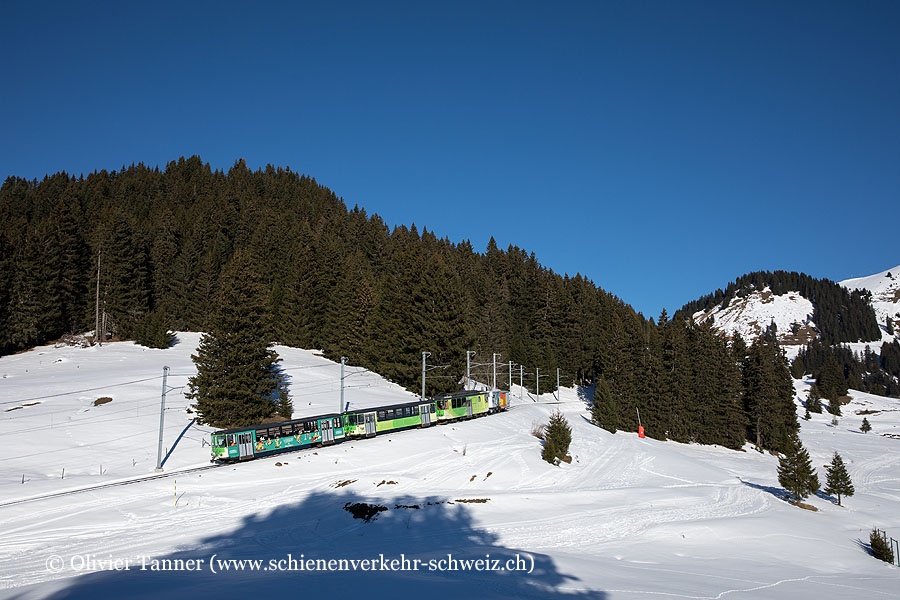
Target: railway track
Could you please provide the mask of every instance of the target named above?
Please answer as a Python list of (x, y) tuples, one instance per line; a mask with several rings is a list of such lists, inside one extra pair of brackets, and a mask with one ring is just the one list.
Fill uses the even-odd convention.
[(217, 464), (211, 464), (177, 471), (161, 473), (112, 482), (94, 485), (24, 498), (4, 502), (0, 502), (0, 508), (36, 501), (78, 494), (108, 488), (135, 484), (154, 480), (200, 472), (221, 467), (227, 465)]

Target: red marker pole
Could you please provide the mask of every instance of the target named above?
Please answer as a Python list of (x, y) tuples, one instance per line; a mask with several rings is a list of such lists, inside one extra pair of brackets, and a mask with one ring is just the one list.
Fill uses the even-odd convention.
[(638, 434), (639, 438), (645, 438), (645, 437), (644, 429), (641, 424), (640, 417), (639, 409), (636, 407), (637, 414), (639, 423)]

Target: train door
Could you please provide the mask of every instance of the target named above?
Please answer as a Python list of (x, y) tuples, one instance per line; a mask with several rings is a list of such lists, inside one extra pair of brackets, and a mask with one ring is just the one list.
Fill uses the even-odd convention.
[(419, 409), (421, 420), (421, 424), (424, 428), (431, 424), (431, 420), (430, 405), (426, 404), (421, 404), (423, 405), (419, 405)]
[(252, 458), (254, 454), (253, 441), (253, 432), (246, 432), (237, 434), (239, 450), (239, 459), (247, 459)]
[(324, 444), (329, 444), (334, 442), (334, 433), (332, 427), (332, 419), (324, 419), (319, 422), (320, 427), (321, 441)]
[(467, 412), (466, 414), (467, 418), (471, 418), (473, 416), (472, 397), (468, 397), (464, 400), (466, 401), (466, 406)]
[(366, 437), (370, 437), (376, 435), (376, 414), (373, 412), (369, 413), (365, 413), (365, 431)]

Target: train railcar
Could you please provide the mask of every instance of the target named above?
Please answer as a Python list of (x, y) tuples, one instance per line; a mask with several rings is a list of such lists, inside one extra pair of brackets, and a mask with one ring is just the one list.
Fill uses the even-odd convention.
[(369, 409), (359, 409), (342, 414), (332, 414), (216, 431), (211, 434), (212, 460), (225, 462), (246, 460), (317, 445), (327, 445), (349, 438), (366, 438), (379, 434), (480, 416), (508, 408), (506, 392), (465, 391), (438, 397), (434, 400), (421, 400)]
[(489, 392), (477, 391), (463, 391), (454, 393), (441, 395), (435, 399), (437, 419), (439, 422), (473, 417), (487, 414), (489, 410)]
[(489, 404), (489, 412), (493, 413), (504, 410), (508, 407), (508, 396), (506, 391), (498, 390), (494, 390), (490, 393)]
[(217, 431), (211, 434), (212, 460), (247, 460), (257, 457), (319, 444), (327, 445), (346, 437), (342, 415), (331, 414), (281, 422)]

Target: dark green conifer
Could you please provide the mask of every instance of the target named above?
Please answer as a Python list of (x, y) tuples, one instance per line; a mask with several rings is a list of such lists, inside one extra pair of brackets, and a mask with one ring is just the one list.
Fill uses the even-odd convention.
[(605, 377), (602, 374), (596, 386), (591, 411), (592, 420), (596, 425), (613, 433), (617, 432), (617, 408), (613, 400), (613, 396)]
[(821, 414), (823, 410), (817, 385), (813, 384), (810, 388), (808, 394), (807, 407), (810, 412)]
[(779, 484), (787, 490), (793, 498), (795, 503), (802, 501), (805, 497), (816, 492), (819, 488), (819, 481), (807, 450), (803, 446), (798, 435), (795, 433), (788, 438), (788, 443), (783, 454), (779, 457), (778, 476)]
[(826, 484), (824, 491), (829, 494), (836, 494), (838, 499), (838, 505), (841, 506), (841, 496), (853, 496), (855, 492), (851, 479), (841, 456), (835, 451), (831, 464), (826, 467)]
[(542, 459), (552, 464), (559, 464), (560, 461), (566, 458), (571, 440), (571, 427), (563, 415), (557, 411), (551, 416), (548, 424), (545, 429), (544, 436), (544, 447), (542, 453)]
[(170, 347), (172, 343), (175, 339), (175, 335), (169, 330), (167, 316), (160, 310), (152, 311), (135, 325), (134, 338), (135, 343), (151, 348), (165, 349)]
[(289, 412), (287, 395), (282, 375), (277, 367), (279, 359), (263, 334), (263, 309), (266, 297), (264, 291), (244, 254), (239, 252), (224, 273), (216, 307), (209, 321), (207, 333), (203, 335), (196, 355), (192, 356), (199, 372), (189, 380), (186, 397), (194, 401), (199, 422), (218, 427), (243, 426), (258, 423), (278, 412), (283, 415)]
[(872, 429), (871, 425), (867, 419), (868, 418), (864, 417), (860, 427), (860, 431), (864, 433), (868, 433)]
[(835, 398), (829, 399), (828, 407), (828, 411), (832, 414), (836, 416), (842, 416), (841, 407), (841, 402), (837, 397), (833, 397)]
[(877, 528), (874, 528), (870, 534), (870, 546), (872, 554), (877, 559), (893, 564), (894, 560), (894, 555), (893, 550), (890, 546), (883, 533), (878, 531)]

